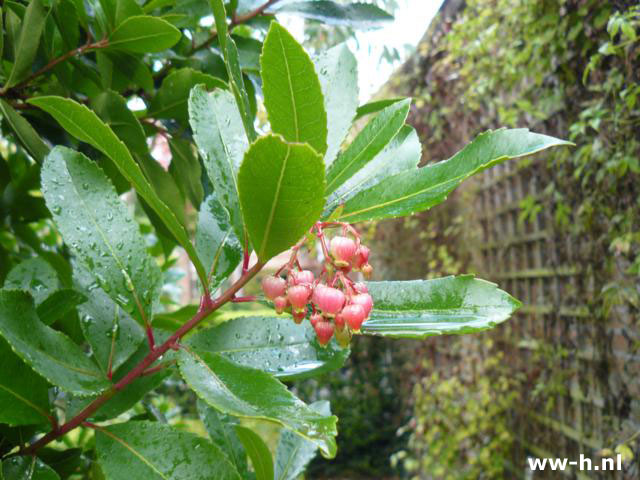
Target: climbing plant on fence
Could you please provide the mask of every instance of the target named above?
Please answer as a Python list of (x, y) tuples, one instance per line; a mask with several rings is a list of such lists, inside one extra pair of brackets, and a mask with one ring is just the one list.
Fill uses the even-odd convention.
[[(341, 145), (358, 110), (355, 58), (343, 44), (313, 59), (268, 12), (291, 12), (330, 22), (388, 21), (388, 15), (371, 5), (306, 2), (256, 5), (252, 2), (193, 4), (153, 1), (142, 5), (129, 1), (44, 3), (36, 0), (27, 3), (7, 2), (3, 5), (3, 86), (0, 91), (4, 138), (2, 167), (2, 289), (0, 293), (0, 405), (2, 472), (4, 478), (54, 479), (81, 476), (96, 478), (295, 478), (318, 449), (328, 459), (336, 454), (337, 419), (326, 404), (305, 405), (281, 381), (333, 371), (345, 362), (354, 335), (412, 338), (486, 330), (507, 319), (520, 303), (493, 284), (467, 275), (429, 280), (362, 282), (359, 276), (371, 274), (370, 251), (353, 223), (410, 215), (441, 203), (465, 179), (504, 160), (526, 156), (567, 142), (519, 128), (485, 132), (450, 159), (419, 169), (420, 146), (412, 129), (405, 125), (410, 99), (365, 107), (371, 119), (347, 146)], [(159, 387), (171, 374), (196, 393), (208, 438), (130, 412), (145, 394)], [(201, 303), (168, 312), (162, 301), (163, 278), (177, 246), (185, 251), (200, 281)], [(281, 315), (242, 317), (216, 325), (210, 318), (230, 302), (266, 301)], [(242, 297), (241, 290), (275, 256), (290, 249), (290, 258), (262, 282), (264, 297)], [(282, 427), (276, 458), (246, 420), (266, 420)], [(173, 157), (166, 171), (150, 155), (148, 138), (159, 135), (168, 141)], [(301, 270), (297, 254), (318, 245), (324, 256), (321, 271)], [(256, 95), (265, 106), (269, 126), (256, 122)], [(121, 194), (134, 191), (135, 215)], [(212, 12), (215, 31), (203, 27)], [(242, 273), (236, 281), (228, 279), (236, 268)], [(191, 208), (198, 213), (193, 223), (187, 214)]]

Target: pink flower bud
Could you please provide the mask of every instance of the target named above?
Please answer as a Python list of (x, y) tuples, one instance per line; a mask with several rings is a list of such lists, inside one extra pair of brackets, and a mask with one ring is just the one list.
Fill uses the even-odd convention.
[(373, 271), (373, 267), (369, 264), (368, 263), (364, 265), (363, 265), (361, 269), (361, 270), (363, 274), (367, 279), (371, 277)]
[(356, 251), (357, 247), (355, 241), (347, 237), (337, 236), (331, 240), (330, 249), (331, 253), (333, 256), (337, 265), (342, 267), (349, 265)]
[(334, 319), (334, 324), (338, 330), (342, 330), (344, 328), (345, 324), (345, 319), (341, 312), (337, 314), (336, 315)]
[(311, 290), (308, 286), (304, 285), (295, 285), (288, 288), (287, 293), (287, 297), (290, 303), (294, 309), (301, 309), (305, 307), (309, 298), (311, 294)]
[(329, 342), (333, 335), (334, 331), (334, 327), (330, 322), (326, 321), (318, 321), (314, 327), (318, 340), (319, 344), (322, 346), (326, 346)]
[(293, 318), (295, 323), (300, 325), (306, 316), (307, 310), (305, 306), (303, 309), (294, 309), (292, 315), (293, 313)]
[(357, 293), (368, 293), (368, 289), (367, 285), (363, 282), (358, 282), (354, 284), (354, 288)]
[(301, 284), (306, 285), (311, 285), (314, 281), (315, 278), (313, 272), (307, 270), (303, 270), (296, 273), (294, 277), (294, 284), (299, 285)]
[(286, 281), (282, 278), (275, 276), (266, 276), (262, 281), (262, 287), (265, 295), (268, 299), (273, 300), (277, 297), (285, 295), (286, 285)]
[(345, 296), (342, 291), (335, 288), (325, 286), (320, 288), (317, 287), (314, 293), (314, 299), (317, 306), (323, 313), (329, 316), (333, 316), (341, 310), (345, 302)]
[(316, 323), (320, 322), (321, 321), (325, 321), (321, 314), (317, 313), (310, 315), (310, 322), (313, 327), (315, 327)]
[(350, 299), (351, 304), (359, 305), (363, 307), (365, 315), (365, 318), (368, 318), (373, 306), (373, 300), (370, 294), (366, 293), (362, 293), (354, 296)]
[(283, 296), (279, 296), (275, 298), (274, 298), (273, 302), (276, 313), (281, 314), (282, 314), (289, 304), (287, 298)]
[(355, 331), (359, 331), (362, 324), (366, 316), (364, 307), (359, 304), (351, 304), (344, 307), (340, 315), (342, 316), (349, 326), (351, 330)]
[(365, 246), (361, 245), (355, 253), (353, 260), (353, 267), (356, 269), (361, 269), (364, 265), (368, 263), (369, 255), (371, 250)]

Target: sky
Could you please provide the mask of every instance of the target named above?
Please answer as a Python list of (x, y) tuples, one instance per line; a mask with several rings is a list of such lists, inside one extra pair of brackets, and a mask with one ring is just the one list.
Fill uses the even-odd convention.
[[(432, 19), (440, 7), (442, 0), (397, 0), (399, 8), (395, 11), (395, 20), (378, 29), (357, 32), (356, 37), (348, 42), (349, 47), (358, 60), (359, 78), (360, 102), (364, 103), (371, 98), (389, 78), (395, 69), (401, 65), (410, 53), (405, 47), (409, 45), (415, 47), (426, 31)], [(303, 23), (300, 19), (292, 16), (280, 14), (278, 17), (298, 40), (302, 42), (304, 38)], [(396, 48), (401, 56), (400, 60), (390, 64), (385, 61), (379, 62), (385, 47), (390, 48)]]

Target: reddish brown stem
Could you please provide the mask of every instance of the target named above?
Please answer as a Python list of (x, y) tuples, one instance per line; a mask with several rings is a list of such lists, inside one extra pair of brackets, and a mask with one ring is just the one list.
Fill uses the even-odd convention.
[(119, 391), (125, 388), (149, 369), (153, 363), (170, 349), (175, 348), (183, 337), (211, 313), (230, 301), (241, 288), (261, 270), (263, 264), (258, 262), (220, 296), (215, 300), (203, 303), (196, 315), (183, 325), (163, 343), (153, 350), (122, 379), (88, 405), (78, 414), (59, 428), (51, 431), (25, 449), (20, 451), (20, 455), (32, 455), (39, 449), (81, 425)]
[(254, 295), (251, 296), (235, 297), (231, 300), (234, 303), (243, 303), (257, 301), (258, 297)]
[(152, 367), (144, 371), (141, 375), (142, 376), (146, 376), (151, 375), (160, 371), (176, 363), (174, 362), (176, 361), (167, 361), (169, 362), (164, 362), (154, 367)]
[(146, 322), (145, 329), (147, 338), (149, 346), (150, 351), (153, 351), (155, 348), (155, 340), (152, 328), (150, 324)]

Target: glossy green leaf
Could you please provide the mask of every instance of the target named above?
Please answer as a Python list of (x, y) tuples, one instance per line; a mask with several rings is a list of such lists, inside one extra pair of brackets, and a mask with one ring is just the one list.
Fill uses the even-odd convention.
[(419, 169), (407, 171), (388, 178), (379, 184), (361, 192), (346, 203), (339, 219), (353, 223), (366, 220), (403, 216), (428, 209), (444, 201), (449, 193), (470, 176), (505, 160), (533, 154), (554, 146), (571, 145), (571, 143), (548, 136), (531, 132), (526, 129), (501, 129), (483, 133), (450, 159), (423, 167)]
[(24, 79), (31, 70), (38, 50), (41, 35), (45, 25), (46, 17), (46, 12), (41, 0), (31, 0), (28, 5), (21, 23), (21, 27), (20, 34), (14, 47), (15, 55), (15, 60), (8, 79), (5, 84), (4, 89), (14, 86)]
[(97, 114), (127, 146), (131, 151), (140, 154), (146, 154), (149, 150), (147, 145), (146, 136), (140, 123), (128, 107), (125, 98), (113, 91), (107, 90), (94, 97), (91, 98), (91, 107)]
[(42, 163), (44, 158), (50, 149), (44, 142), (39, 135), (27, 120), (17, 112), (4, 100), (0, 99), (0, 111), (3, 117), (7, 122), (15, 134), (17, 139), (21, 144), (38, 163)]
[(339, 205), (345, 203), (359, 192), (381, 183), (388, 177), (406, 171), (416, 169), (421, 159), (421, 144), (416, 132), (412, 127), (405, 125), (383, 150), (337, 189), (328, 197), (325, 216)]
[(220, 450), (209, 441), (193, 434), (176, 430), (167, 425), (149, 422), (127, 422), (98, 429), (96, 433), (96, 446), (98, 461), (109, 480), (130, 480), (135, 479), (158, 480), (209, 480), (213, 478), (221, 480), (241, 480), (239, 475)]
[[(116, 392), (105, 405), (104, 405), (91, 416), (91, 419), (99, 421), (112, 419), (134, 407), (148, 392), (158, 387), (173, 371), (169, 368), (147, 375), (139, 377), (130, 384), (126, 388)], [(149, 349), (147, 343), (142, 343), (131, 357), (113, 372), (113, 382), (118, 382), (148, 355)], [(66, 412), (67, 417), (73, 416), (80, 412), (82, 409), (95, 400), (96, 396), (91, 396), (86, 398), (78, 397), (74, 397)]]
[(202, 171), (200, 162), (192, 147), (192, 143), (188, 141), (177, 138), (170, 138), (169, 143), (172, 158), (169, 168), (169, 172), (172, 176), (180, 189), (184, 197), (190, 201), (194, 208), (198, 208), (204, 197), (204, 193), (202, 185)]
[(194, 316), (198, 310), (198, 305), (192, 304), (190, 305), (186, 305), (172, 312), (166, 312), (155, 315), (153, 322), (154, 327), (170, 332), (175, 332), (183, 324)]
[(133, 17), (143, 16), (144, 14), (142, 9), (135, 0), (115, 0), (114, 26), (118, 26), (130, 18)]
[(359, 106), (357, 109), (355, 120), (362, 118), (364, 116), (371, 114), (376, 113), (393, 104), (402, 101), (406, 99), (403, 97), (397, 97), (399, 98), (394, 98), (379, 100), (372, 101), (363, 105)]
[(247, 455), (245, 449), (238, 436), (234, 427), (238, 424), (238, 419), (221, 413), (209, 406), (201, 400), (198, 400), (198, 411), (212, 442), (221, 450), (243, 478), (248, 477), (248, 468)]
[(38, 373), (51, 383), (66, 391), (80, 395), (87, 395), (105, 390), (110, 385), (95, 364), (87, 358), (81, 348), (63, 334), (43, 324), (38, 318), (31, 299), (27, 294), (16, 291), (0, 291), (0, 333), (16, 353)]
[(206, 277), (205, 271), (198, 259), (187, 233), (174, 214), (160, 199), (149, 183), (125, 146), (117, 137), (110, 128), (103, 123), (94, 112), (72, 100), (53, 96), (31, 98), (28, 102), (37, 106), (47, 112), (55, 118), (67, 132), (80, 140), (88, 143), (98, 149), (113, 161), (123, 175), (135, 188), (137, 192), (159, 216), (172, 234), (185, 250), (195, 267), (201, 280), (205, 281)]
[(244, 155), (248, 148), (247, 138), (242, 125), (242, 120), (233, 96), (228, 91), (218, 90), (208, 94), (202, 87), (196, 87), (192, 90), (189, 100), (189, 117), (194, 139), (202, 156), (206, 171), (216, 193), (218, 199), (229, 212), (232, 224), (238, 238), (244, 240), (244, 225), (240, 209), (237, 176)]
[(231, 37), (228, 29), (226, 12), (223, 0), (210, 0), (210, 4), (213, 12), (219, 45), (224, 57), (226, 67), (230, 86), (236, 102), (248, 140), (252, 142), (256, 139), (257, 135), (254, 128), (253, 121), (247, 89), (245, 85), (240, 64), (240, 60), (238, 50), (234, 41)]
[(256, 480), (274, 480), (274, 471), (273, 460), (269, 449), (260, 436), (249, 429), (240, 425), (236, 425), (235, 430), (238, 437), (242, 443), (250, 459), (256, 476)]
[(2, 474), (5, 480), (61, 480), (56, 472), (35, 456), (15, 456), (7, 459), (2, 462)]
[(326, 191), (328, 195), (333, 192), (378, 155), (400, 130), (404, 124), (408, 114), (411, 100), (407, 98), (405, 101), (394, 104), (386, 108), (364, 127), (349, 146), (342, 152), (327, 171), (327, 184)]
[(272, 22), (264, 43), (261, 59), (261, 76), (263, 83), (264, 101), (272, 131), (282, 135), (288, 142), (307, 143), (318, 153), (324, 154), (327, 149), (327, 119), (321, 87), (313, 62), (301, 46), (286, 29), (276, 22)]
[(262, 49), (262, 42), (253, 38), (236, 35), (232, 35), (232, 38), (236, 45), (238, 50), (238, 56), (241, 69), (244, 72), (250, 72), (255, 74), (259, 74), (260, 68), (260, 56)]
[(155, 262), (148, 254), (138, 227), (127, 208), (120, 199), (108, 179), (100, 169), (84, 155), (59, 145), (46, 157), (42, 171), (42, 186), (47, 205), (65, 241), (85, 267), (90, 271), (101, 288), (116, 302), (142, 324), (151, 317), (151, 306), (160, 289), (160, 272)]
[(341, 368), (349, 354), (349, 350), (340, 348), (334, 341), (325, 348), (320, 347), (316, 340), (316, 335), (311, 325), (307, 322), (297, 326), (289, 317), (242, 317), (230, 320), (216, 327), (200, 331), (188, 339), (188, 344), (197, 350), (220, 354), (240, 365), (262, 370), (282, 379), (289, 380), (318, 375)]
[(363, 325), (361, 331), (365, 334), (402, 338), (423, 338), (428, 336), (446, 334), (465, 334), (489, 329), (508, 319), (522, 304), (492, 283), (475, 278), (471, 275), (463, 275), (427, 280), (380, 282), (369, 282), (368, 286), (374, 302), (374, 308), (369, 319)]
[(261, 138), (252, 144), (244, 159), (238, 175), (240, 202), (249, 237), (260, 260), (264, 262), (295, 244), (308, 230), (320, 216), (324, 203), (324, 163), (321, 156), (306, 144), (287, 144), (278, 136), (269, 135)]
[(37, 314), (41, 321), (47, 325), (50, 325), (66, 315), (79, 305), (87, 301), (87, 297), (81, 293), (71, 289), (62, 289), (54, 292), (37, 306)]
[(13, 290), (23, 290), (29, 292), (34, 299), (36, 306), (40, 304), (48, 297), (59, 288), (60, 284), (56, 270), (46, 261), (42, 258), (38, 257), (34, 257), (23, 261), (13, 267), (6, 277), (3, 288)]
[(210, 90), (218, 88), (223, 89), (227, 88), (227, 84), (220, 79), (190, 68), (184, 68), (173, 71), (165, 78), (150, 104), (148, 115), (155, 118), (172, 118), (186, 124), (188, 119), (188, 101), (191, 89), (196, 85), (203, 84), (205, 88)]
[(109, 37), (109, 48), (114, 49), (125, 50), (138, 53), (160, 52), (169, 48), (176, 44), (180, 39), (181, 35), (180, 31), (172, 25), (161, 18), (149, 16), (134, 16), (126, 19), (113, 31)]
[(80, 24), (77, 8), (73, 0), (60, 0), (55, 3), (53, 8), (54, 18), (61, 36), (64, 41), (65, 48), (68, 50), (77, 47), (79, 39), (80, 32), (79, 28)]
[[(278, 443), (276, 453), (275, 471), (274, 480), (294, 480), (298, 479), (305, 469), (308, 464), (317, 454), (317, 446), (312, 442), (294, 434), (290, 429), (282, 429)], [(318, 401), (309, 406), (319, 413), (325, 415), (331, 415), (329, 401)]]
[(318, 445), (324, 456), (333, 457), (336, 453), (336, 426), (337, 418), (333, 416), (323, 416), (314, 411), (287, 390), (286, 386), (265, 372), (237, 365), (220, 355), (204, 352), (181, 350), (178, 355), (181, 374), (190, 387), (207, 403), (221, 412), (235, 416), (268, 420), (278, 423), (291, 429)]
[(200, 259), (207, 269), (210, 289), (214, 290), (231, 274), (243, 258), (243, 248), (230, 225), (229, 214), (218, 200), (214, 193), (208, 197), (200, 208), (196, 232), (195, 245)]
[(0, 423), (4, 423), (12, 426), (19, 425), (40, 424), (49, 422), (49, 410), (48, 385), (46, 381), (38, 375), (12, 351), (10, 346), (2, 339), (0, 339), (0, 357), (2, 361), (2, 368), (0, 368)]
[(355, 114), (358, 103), (358, 83), (357, 62), (354, 56), (344, 43), (322, 53), (315, 60), (316, 69), (318, 73), (323, 95), (325, 108), (327, 116), (327, 150), (325, 156), (325, 164), (327, 168), (333, 163), (348, 132)]
[(334, 1), (324, 0), (316, 0), (312, 1), (298, 1), (283, 3), (282, 7), (276, 7), (277, 13), (294, 13), (305, 18), (315, 20), (332, 25), (346, 26), (356, 29), (366, 29), (380, 27), (389, 22), (393, 21), (393, 17), (383, 10), (372, 4), (368, 3), (360, 3), (356, 2), (345, 5), (340, 4)]
[(114, 371), (129, 358), (143, 341), (145, 337), (142, 327), (119, 305), (111, 299), (97, 283), (91, 273), (76, 261), (73, 265), (74, 275), (74, 285), (80, 291), (85, 293), (88, 300), (77, 308), (80, 315), (80, 326), (85, 338), (90, 346), (94, 359), (106, 377), (110, 364)]

